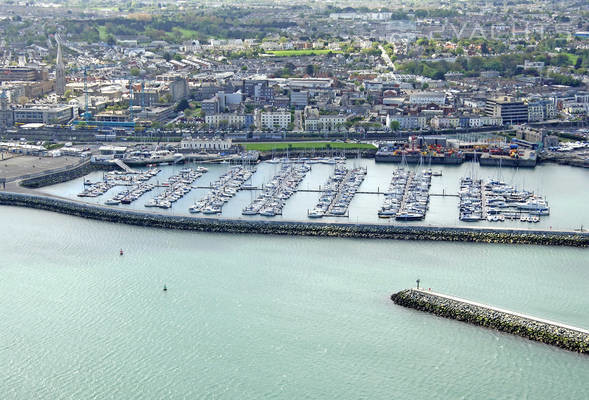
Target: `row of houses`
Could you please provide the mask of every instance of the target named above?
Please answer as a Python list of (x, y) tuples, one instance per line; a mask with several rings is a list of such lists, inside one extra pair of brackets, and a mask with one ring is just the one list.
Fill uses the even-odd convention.
[[(205, 121), (208, 126), (216, 128), (223, 127), (243, 129), (247, 129), (251, 127), (258, 129), (272, 129), (285, 130), (290, 129), (293, 123), (293, 113), (285, 109), (273, 110), (275, 111), (257, 109), (251, 114), (229, 113), (220, 113), (205, 116)], [(305, 119), (303, 124), (305, 131), (339, 131), (344, 127), (347, 117), (341, 114), (332, 114), (322, 115), (317, 108), (307, 106), (302, 114)]]
[(433, 115), (430, 113), (424, 113), (417, 115), (387, 115), (386, 120), (386, 125), (389, 129), (393, 129), (393, 120), (399, 123), (399, 129), (406, 130), (426, 129), (430, 128), (437, 129), (462, 128), (475, 128), (487, 126), (499, 126), (503, 125), (503, 121), (502, 117), (483, 116), (475, 115), (446, 116), (442, 115)]

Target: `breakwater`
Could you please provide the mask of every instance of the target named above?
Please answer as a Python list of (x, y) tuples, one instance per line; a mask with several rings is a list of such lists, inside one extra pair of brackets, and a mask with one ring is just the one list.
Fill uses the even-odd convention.
[(391, 295), (391, 300), (396, 304), (410, 308), (435, 314), (439, 316), (489, 328), (523, 337), (532, 340), (560, 347), (564, 349), (581, 353), (589, 354), (589, 331), (582, 329), (513, 312), (492, 307), (453, 297), (417, 289), (407, 289)]
[(417, 240), (522, 244), (551, 245), (589, 247), (589, 233), (514, 229), (472, 228), (365, 224), (248, 220), (165, 215), (161, 214), (119, 209), (53, 197), (20, 193), (0, 192), (0, 205), (19, 206), (51, 211), (103, 221), (169, 229), (191, 230), (205, 232), (213, 232), (334, 237), (382, 239)]

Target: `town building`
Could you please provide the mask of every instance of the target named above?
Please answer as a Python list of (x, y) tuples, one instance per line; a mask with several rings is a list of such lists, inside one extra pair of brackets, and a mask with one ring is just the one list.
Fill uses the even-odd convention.
[(519, 124), (528, 122), (528, 107), (524, 102), (509, 96), (502, 96), (486, 100), (485, 112), (487, 116), (496, 117), (501, 117), (504, 124)]
[(409, 95), (409, 104), (414, 105), (430, 105), (428, 104), (444, 105), (446, 96), (444, 92), (416, 92)]
[(280, 129), (287, 130), (291, 121), (291, 113), (285, 110), (279, 111), (266, 111), (256, 110), (255, 115), (255, 124), (258, 129)]
[(175, 114), (175, 108), (173, 104), (168, 106), (156, 106), (146, 107), (142, 108), (140, 112), (136, 114), (137, 117), (144, 120), (155, 122), (166, 122), (173, 118)]
[(190, 96), (189, 86), (185, 78), (178, 77), (169, 83), (169, 91), (171, 95), (172, 102), (177, 102), (181, 100), (186, 99)]
[(220, 127), (245, 128), (249, 128), (253, 123), (253, 116), (249, 114), (220, 113), (219, 114), (207, 115), (205, 117), (205, 123), (211, 127), (219, 128)]
[(212, 138), (204, 138), (198, 137), (194, 138), (190, 137), (186, 137), (181, 141), (180, 148), (185, 151), (193, 151), (197, 150), (202, 151), (220, 151), (229, 150), (232, 146), (232, 139)]
[(32, 68), (28, 67), (2, 67), (0, 70), (0, 81), (36, 81), (47, 80), (48, 76), (47, 71), (43, 69)]
[(24, 123), (22, 124), (33, 123), (56, 124), (66, 123), (74, 118), (74, 111), (72, 105), (60, 104), (28, 104), (20, 108), (13, 109), (14, 115), (14, 123)]
[(242, 91), (243, 95), (253, 99), (255, 101), (261, 103), (269, 103), (273, 100), (274, 96), (273, 89), (269, 85), (268, 80), (244, 80), (242, 86)]
[(9, 127), (14, 125), (14, 114), (8, 105), (8, 98), (4, 90), (0, 95), (0, 128), (4, 128)]
[(306, 91), (297, 91), (293, 90), (290, 94), (290, 105), (295, 108), (298, 109), (302, 109), (308, 105), (308, 92)]

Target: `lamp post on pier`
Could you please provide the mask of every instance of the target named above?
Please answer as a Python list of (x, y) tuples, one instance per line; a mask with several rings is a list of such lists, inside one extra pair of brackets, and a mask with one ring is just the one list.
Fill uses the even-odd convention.
[(416, 281), (417, 285), (417, 289), (419, 289), (420, 279), (417, 279)]

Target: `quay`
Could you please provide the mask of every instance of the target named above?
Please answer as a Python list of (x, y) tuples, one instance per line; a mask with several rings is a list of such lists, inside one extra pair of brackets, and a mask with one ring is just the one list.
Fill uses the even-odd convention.
[(391, 299), (395, 304), (421, 311), (428, 312), (439, 316), (493, 329), (503, 332), (510, 333), (525, 338), (580, 353), (589, 354), (589, 330), (520, 313), (456, 297), (438, 293), (427, 290), (414, 288), (401, 291), (392, 295)]

